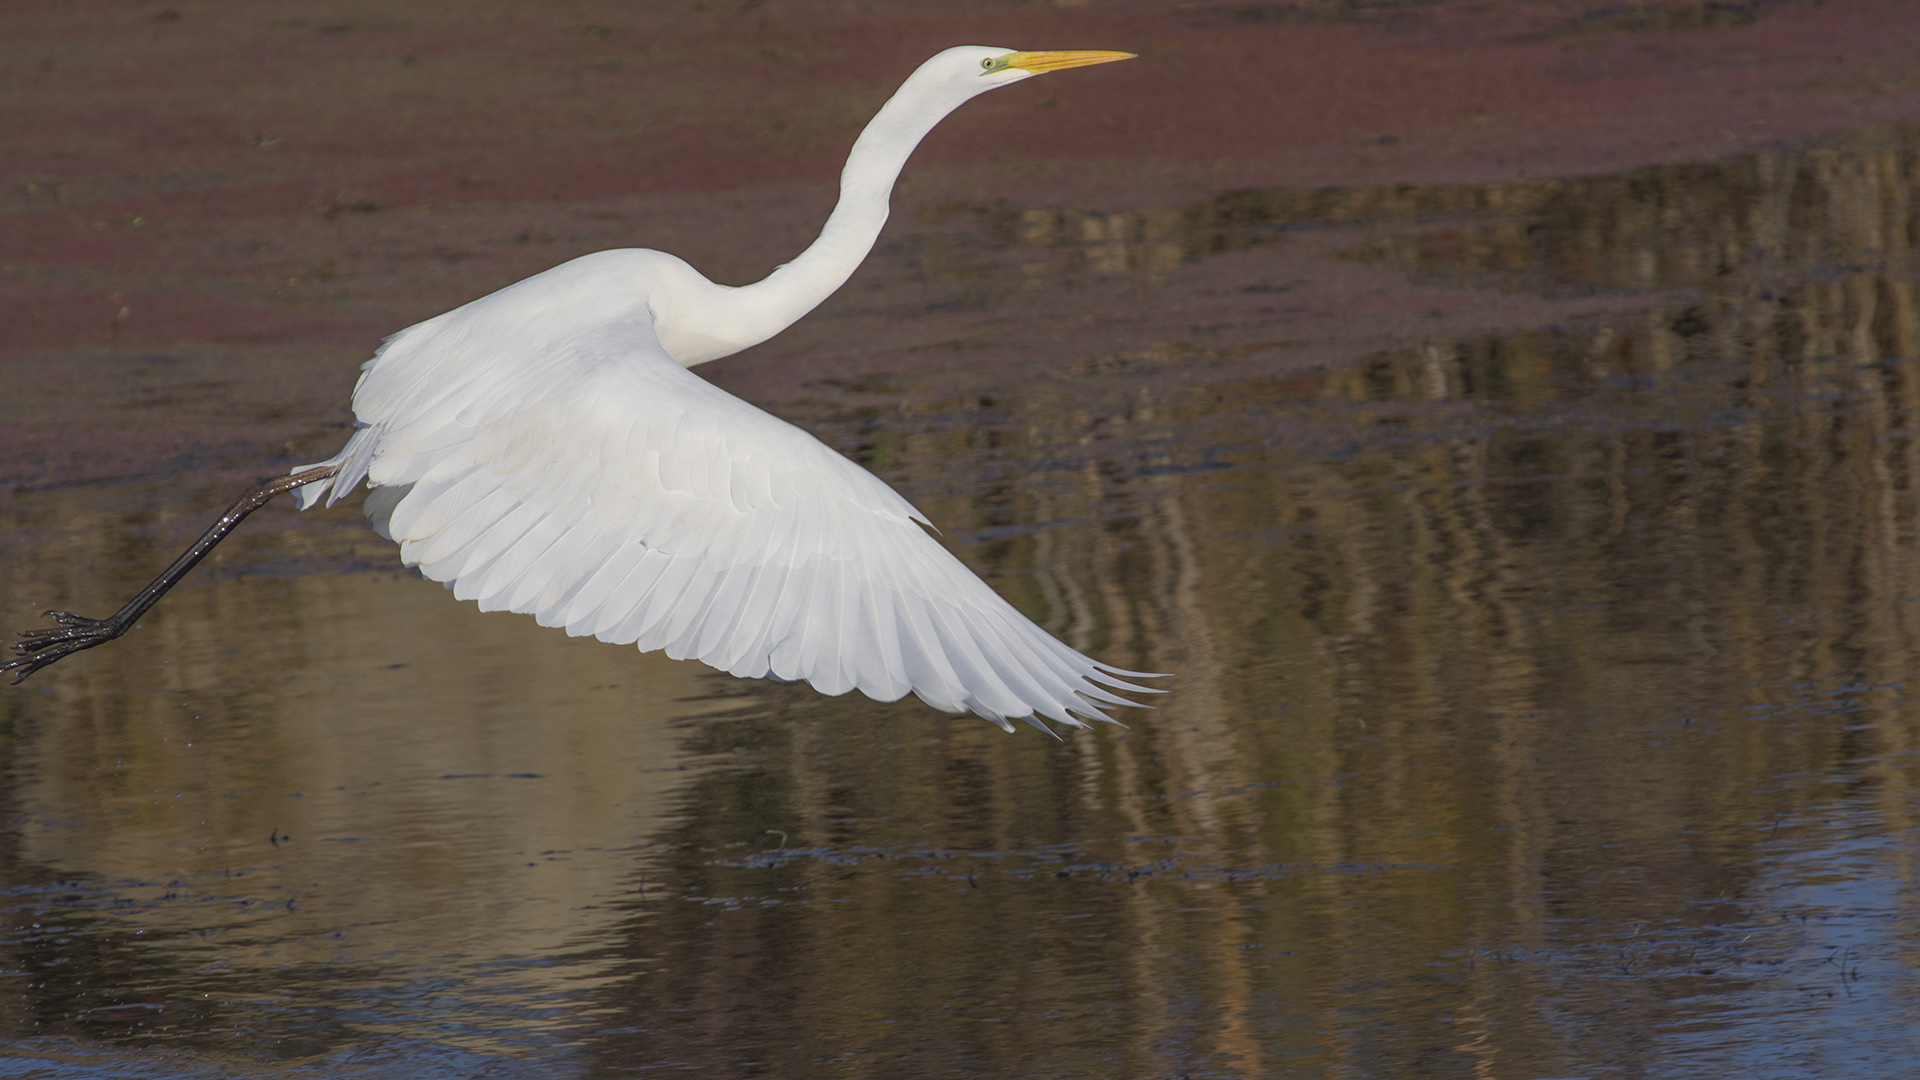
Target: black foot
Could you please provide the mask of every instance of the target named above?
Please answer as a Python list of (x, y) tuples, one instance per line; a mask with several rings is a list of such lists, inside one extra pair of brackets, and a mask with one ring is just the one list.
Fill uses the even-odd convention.
[(33, 673), (67, 655), (105, 643), (121, 635), (125, 630), (111, 620), (95, 620), (64, 611), (46, 611), (42, 616), (52, 618), (59, 624), (58, 628), (44, 628), (21, 631), (19, 635), (22, 640), (11, 647), (19, 658), (0, 666), (0, 673), (12, 673), (16, 685)]

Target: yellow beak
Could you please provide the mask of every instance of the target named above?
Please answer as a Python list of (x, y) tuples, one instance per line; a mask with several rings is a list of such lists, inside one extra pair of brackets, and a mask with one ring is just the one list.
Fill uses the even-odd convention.
[(1033, 51), (1014, 53), (999, 60), (994, 67), (1014, 68), (1034, 73), (1041, 73), (1134, 58), (1136, 54), (1127, 52), (1105, 51)]

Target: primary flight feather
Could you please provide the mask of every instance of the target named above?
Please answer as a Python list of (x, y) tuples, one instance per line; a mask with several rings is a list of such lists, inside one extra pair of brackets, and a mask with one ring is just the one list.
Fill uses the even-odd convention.
[(352, 400), (358, 428), (337, 456), (256, 486), (156, 583), (108, 621), (54, 612), (61, 628), (26, 632), (8, 669), (21, 678), (57, 658), (118, 636), (250, 510), (291, 489), (304, 509), (368, 484), (366, 511), (379, 533), (399, 543), (403, 560), (483, 609), (530, 613), (543, 625), (704, 662), (739, 676), (805, 680), (829, 695), (855, 689), (882, 701), (913, 693), (937, 709), (974, 712), (1012, 730), (1011, 720), (1106, 721), (1105, 706), (1134, 704), (1112, 691), (1146, 691), (1120, 677), (1141, 675), (1095, 662), (1060, 643), (1018, 612), (921, 529), (928, 520), (883, 482), (801, 430), (717, 388), (686, 369), (771, 338), (837, 289), (866, 256), (886, 219), (891, 188), (912, 147), (944, 116), (974, 95), (1042, 72), (1127, 58), (1116, 52), (1025, 52), (970, 45), (943, 51), (918, 68), (861, 133), (842, 173), (841, 198), (813, 246), (757, 284), (717, 286), (675, 256), (644, 249), (605, 251), (573, 260), (393, 335), (366, 365)]

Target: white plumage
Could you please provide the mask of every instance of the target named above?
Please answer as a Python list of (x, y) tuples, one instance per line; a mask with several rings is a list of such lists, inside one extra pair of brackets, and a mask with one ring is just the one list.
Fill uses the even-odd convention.
[(818, 242), (762, 282), (737, 289), (713, 284), (676, 257), (651, 250), (614, 250), (578, 258), (394, 335), (367, 365), (352, 400), (359, 427), (330, 465), (339, 472), (297, 490), (303, 509), (369, 483), (366, 511), (382, 534), (399, 543), (403, 560), (483, 609), (530, 613), (543, 625), (704, 662), (739, 676), (805, 680), (829, 695), (854, 689), (881, 701), (913, 693), (937, 709), (975, 712), (1011, 730), (1010, 719), (1107, 720), (1103, 706), (1134, 704), (1110, 691), (1143, 689), (1052, 638), (1006, 602), (919, 528), (928, 519), (878, 479), (799, 429), (716, 388), (686, 369), (771, 337), (837, 288), (864, 258), (885, 219), (890, 188), (909, 151), (940, 118), (974, 94), (1039, 72), (1126, 57), (1118, 53), (1030, 53), (966, 46), (941, 53), (916, 72), (860, 136), (843, 174), (841, 199)]

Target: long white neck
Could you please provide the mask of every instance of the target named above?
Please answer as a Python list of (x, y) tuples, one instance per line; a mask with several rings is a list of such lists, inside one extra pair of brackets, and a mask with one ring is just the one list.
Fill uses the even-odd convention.
[[(678, 360), (689, 365), (728, 355), (770, 338), (799, 319), (844, 284), (869, 253), (889, 215), (889, 198), (893, 185), (912, 150), (940, 120), (965, 100), (911, 76), (869, 123), (855, 142), (841, 175), (840, 198), (815, 242), (797, 257), (757, 283), (737, 288), (716, 287), (669, 321), (679, 326), (661, 326), (663, 340)], [(674, 337), (686, 343), (675, 348)]]
[(815, 242), (794, 260), (782, 266), (760, 282), (742, 289), (784, 314), (783, 327), (796, 320), (843, 285), (870, 252), (889, 215), (891, 191), (909, 155), (938, 122), (961, 102), (949, 100), (930, 100), (910, 79), (868, 124), (853, 146), (841, 175), (840, 198)]

